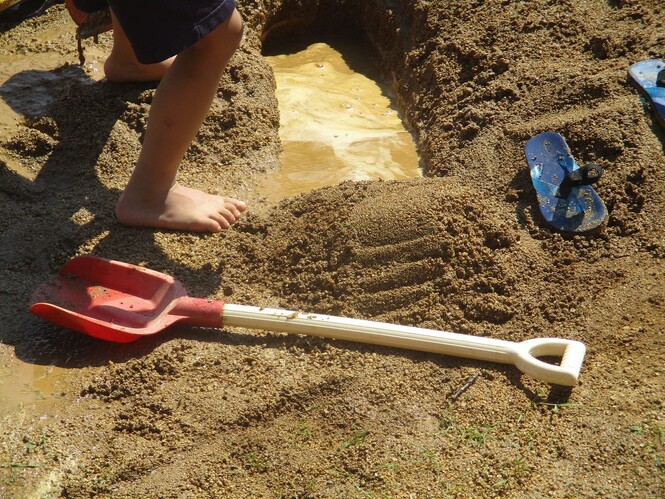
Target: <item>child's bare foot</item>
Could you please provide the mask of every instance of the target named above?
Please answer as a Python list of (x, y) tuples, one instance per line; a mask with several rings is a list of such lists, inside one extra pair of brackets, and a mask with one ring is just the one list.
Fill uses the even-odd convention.
[(246, 210), (246, 204), (233, 198), (211, 195), (195, 189), (188, 188), (176, 183), (168, 192), (165, 199), (157, 203), (152, 203), (143, 196), (134, 196), (126, 191), (121, 196), (116, 205), (116, 216), (121, 223), (132, 226), (142, 226), (199, 232), (218, 232), (229, 227), (240, 218), (242, 212)]
[(153, 64), (142, 64), (132, 57), (123, 58), (122, 55), (112, 52), (106, 60), (104, 64), (104, 72), (108, 81), (117, 83), (134, 82), (141, 82), (160, 81), (173, 62), (174, 57), (161, 62)]

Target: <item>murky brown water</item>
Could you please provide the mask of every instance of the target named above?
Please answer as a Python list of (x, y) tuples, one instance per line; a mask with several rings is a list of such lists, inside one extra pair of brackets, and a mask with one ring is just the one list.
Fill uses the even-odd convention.
[(0, 413), (31, 405), (48, 407), (60, 397), (55, 386), (68, 371), (54, 366), (46, 366), (27, 363), (16, 359), (12, 359), (0, 365)]
[(280, 113), (280, 136), (284, 151), (280, 159), (281, 171), (265, 175), (260, 190), (272, 202), (321, 187), (333, 185), (346, 180), (406, 179), (421, 176), (415, 144), (411, 135), (405, 128), (386, 85), (351, 68), (347, 59), (352, 54), (354, 68), (370, 67), (372, 62), (359, 45), (345, 45), (341, 51), (325, 43), (316, 43), (296, 52), (266, 57), (275, 74)]

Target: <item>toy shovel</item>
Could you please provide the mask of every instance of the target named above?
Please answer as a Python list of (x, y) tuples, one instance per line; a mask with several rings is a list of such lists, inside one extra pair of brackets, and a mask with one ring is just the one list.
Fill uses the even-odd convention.
[[(532, 339), (518, 343), (495, 339), (392, 324), (276, 309), (230, 304), (220, 301), (190, 297), (182, 284), (170, 276), (138, 266), (91, 256), (80, 256), (71, 260), (60, 269), (59, 276), (43, 284), (36, 290), (30, 310), (35, 315), (69, 329), (108, 341), (124, 343), (157, 333), (176, 323), (202, 327), (232, 326), (326, 337), (515, 365), (521, 371), (547, 383), (569, 386), (576, 384), (585, 353), (584, 343), (563, 339)], [(562, 357), (559, 365), (550, 364), (535, 358), (543, 356)]]

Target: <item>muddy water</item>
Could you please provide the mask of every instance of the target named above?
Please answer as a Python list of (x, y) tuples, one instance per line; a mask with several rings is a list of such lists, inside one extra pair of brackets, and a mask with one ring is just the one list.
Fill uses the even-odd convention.
[(23, 407), (33, 406), (43, 408), (49, 407), (58, 401), (59, 395), (57, 388), (59, 381), (65, 377), (67, 370), (53, 366), (45, 366), (26, 363), (16, 359), (0, 364), (0, 414)]
[(371, 55), (359, 44), (314, 43), (303, 49), (266, 57), (275, 75), (280, 114), (280, 137), (284, 151), (280, 159), (281, 170), (267, 175), (262, 181), (261, 192), (272, 202), (321, 187), (333, 185), (346, 180), (382, 180), (411, 178), (421, 176), (416, 148), (411, 134), (405, 129), (387, 85), (376, 76)]

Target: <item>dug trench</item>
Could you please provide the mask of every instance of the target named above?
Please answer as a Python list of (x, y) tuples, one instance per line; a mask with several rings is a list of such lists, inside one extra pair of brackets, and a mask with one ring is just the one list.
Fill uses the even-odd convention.
[[(247, 199), (252, 209), (231, 231), (207, 236), (123, 227), (114, 221), (111, 209), (136, 160), (155, 85), (114, 85), (94, 78), (95, 61), (78, 68), (72, 29), (57, 31), (71, 21), (60, 4), (36, 18), (5, 25), (0, 35), (0, 55), (9, 59), (49, 52), (62, 62), (53, 69), (18, 72), (0, 87), (1, 99), (24, 115), (0, 147), (0, 268), (3, 365), (55, 366), (64, 373), (43, 401), (11, 406), (2, 415), (0, 490), (6, 496), (119, 497), (385, 497), (661, 496), (665, 493), (663, 435), (665, 296), (663, 253), (665, 177), (664, 136), (626, 79), (626, 68), (635, 60), (663, 52), (663, 6), (658, 2), (379, 1), (253, 0), (240, 3), (246, 36), (221, 82), (213, 107), (182, 164), (181, 183)], [(86, 253), (146, 266), (179, 278), (193, 295), (243, 304), (301, 310), (520, 341), (535, 337), (563, 337), (583, 341), (588, 349), (579, 385), (565, 390), (522, 376), (513, 367), (346, 342), (240, 329), (174, 329), (130, 345), (103, 343), (39, 321), (26, 312), (33, 289), (73, 256)], [(361, 36), (375, 50), (417, 144), (425, 177), (398, 181), (351, 181), (268, 204), (255, 184), (263, 173), (279, 168), (279, 118), (272, 73), (260, 54), (265, 44), (287, 37), (312, 38)], [(548, 230), (540, 220), (523, 153), (525, 141), (546, 129), (563, 133), (578, 161), (599, 163), (606, 172), (596, 188), (611, 212), (605, 227), (593, 234), (566, 236)], [(22, 99), (36, 77), (53, 97), (44, 110), (33, 115)], [(111, 38), (103, 36), (88, 52), (109, 50)], [(61, 33), (44, 42), (41, 33)]]

